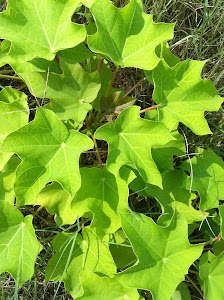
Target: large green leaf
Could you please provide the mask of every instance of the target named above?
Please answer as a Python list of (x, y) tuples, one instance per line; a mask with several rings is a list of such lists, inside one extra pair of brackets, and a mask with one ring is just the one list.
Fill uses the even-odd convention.
[(129, 192), (128, 185), (135, 177), (132, 171), (126, 168), (122, 168), (116, 178), (112, 173), (108, 172), (106, 168), (102, 169), (94, 168), (80, 168), (81, 178), (81, 187), (75, 196), (71, 204), (74, 215), (83, 216), (84, 213), (91, 211), (93, 214), (93, 220), (90, 227), (94, 230), (97, 235), (101, 238), (106, 234), (115, 232), (121, 226), (120, 221), (120, 217), (117, 210), (128, 210), (128, 198)]
[(200, 75), (205, 62), (188, 60), (179, 63), (172, 68), (168, 66), (164, 60), (160, 62), (156, 68), (152, 71), (152, 75), (155, 87), (153, 95), (153, 100), (159, 105), (158, 110), (158, 121), (162, 121), (171, 131), (180, 121), (187, 126), (195, 133), (199, 135), (207, 134), (211, 133), (207, 123), (204, 117), (204, 111), (215, 111), (219, 110), (221, 103), (222, 105), (223, 100), (217, 93), (216, 89), (209, 80), (202, 80)]
[(49, 214), (54, 215), (55, 213), (55, 221), (58, 226), (61, 226), (65, 224), (74, 224), (78, 216), (74, 214), (71, 208), (71, 204), (72, 198), (70, 194), (65, 190), (63, 189), (59, 183), (55, 182), (51, 184), (46, 186), (40, 193), (37, 197), (37, 201), (36, 201), (35, 205), (41, 205), (45, 207)]
[[(212, 209), (210, 208), (218, 207), (219, 203), (219, 200), (224, 200), (224, 164), (221, 157), (217, 156), (211, 149), (206, 150), (200, 149), (201, 155), (194, 156), (191, 160), (193, 171), (193, 175), (192, 190), (198, 191), (200, 195), (200, 208), (203, 210)], [(189, 161), (185, 161), (181, 166), (185, 170), (191, 173), (191, 169)], [(187, 183), (187, 187), (190, 188), (191, 184), (191, 179), (189, 178)]]
[(74, 130), (68, 131), (64, 124), (60, 121), (52, 111), (38, 108), (35, 119), (27, 125), (12, 133), (6, 138), (2, 147), (2, 151), (7, 152), (15, 152), (21, 157), (22, 161), (17, 172), (17, 179), (15, 185), (15, 190), (17, 198), (17, 205), (31, 204), (35, 203), (36, 197), (45, 184), (51, 181), (58, 181), (73, 196), (79, 188), (81, 183), (80, 179), (78, 159), (82, 151), (92, 148), (93, 144), (90, 138), (81, 134)]
[(128, 108), (121, 112), (115, 123), (110, 123), (101, 127), (96, 131), (95, 136), (97, 139), (101, 139), (107, 141), (109, 145), (109, 152), (107, 160), (107, 167), (110, 172), (116, 175), (122, 165), (131, 162), (137, 169), (145, 182), (149, 182), (162, 187), (162, 182), (161, 175), (152, 158), (151, 151), (151, 146), (163, 145), (174, 139), (165, 126), (161, 123), (142, 119), (139, 115), (139, 111), (140, 107), (136, 106)]
[[(19, 1), (12, 0), (8, 0), (8, 7), (6, 11), (0, 14), (0, 38), (8, 40), (12, 42), (9, 57), (21, 61), (27, 61), (37, 57), (41, 57), (49, 60), (53, 60), (56, 52), (62, 49), (71, 48), (85, 40), (86, 32), (84, 25), (75, 24), (71, 22), (71, 18), (74, 12), (80, 5), (80, 0), (44, 0), (46, 1), (38, 0), (23, 0)], [(8, 58), (6, 56), (6, 62), (8, 62)]]
[(152, 16), (145, 14), (143, 8), (141, 0), (131, 0), (127, 6), (123, 8), (117, 8), (108, 0), (97, 0), (91, 8), (91, 11), (95, 17), (97, 28), (97, 33), (91, 36), (88, 36), (88, 45), (93, 52), (101, 53), (110, 60), (114, 62), (117, 67), (134, 67), (149, 70), (155, 68), (159, 61), (159, 60), (155, 53), (156, 46), (163, 42), (173, 38), (173, 34), (174, 24), (169, 24), (161, 23), (157, 24), (153, 23)]
[(16, 177), (16, 170), (18, 166), (21, 161), (20, 160), (17, 156), (13, 156), (6, 164), (0, 173), (0, 201), (6, 201), (13, 205), (14, 205), (15, 195), (14, 188), (14, 184)]
[(1, 146), (3, 142), (7, 135), (25, 125), (28, 123), (29, 111), (28, 105), (27, 102), (27, 95), (21, 92), (15, 90), (10, 87), (5, 87), (0, 93), (0, 125), (1, 123), (0, 130), (0, 153), (1, 151)]
[(149, 290), (150, 290), (155, 300), (170, 300), (170, 299), (178, 284), (184, 280), (184, 276), (188, 273), (188, 269), (193, 262), (201, 255), (203, 249), (203, 245), (190, 245), (188, 239), (188, 225), (185, 219), (180, 219), (175, 215), (168, 227), (160, 227), (155, 224), (152, 219), (140, 214), (121, 213), (122, 227), (130, 241), (133, 247), (135, 253), (139, 260), (137, 264), (118, 274), (117, 277), (120, 282), (126, 286)]
[[(64, 72), (60, 75), (52, 73), (34, 72), (28, 73), (28, 78), (26, 73), (20, 75), (26, 82), (31, 92), (42, 99), (45, 94), (45, 98), (50, 98), (51, 102), (44, 107), (47, 108), (55, 112), (61, 120), (73, 119), (78, 122), (82, 122), (90, 109), (92, 109), (91, 103), (96, 97), (100, 88), (100, 81), (98, 73), (96, 72), (89, 74), (84, 71), (83, 70), (75, 58), (76, 52), (74, 49), (61, 51), (61, 57), (59, 53), (60, 66)], [(64, 52), (68, 53), (67, 57)], [(71, 56), (73, 53), (73, 61)]]
[(66, 288), (74, 298), (83, 295), (83, 289), (80, 280), (80, 273), (87, 270), (106, 276), (112, 277), (115, 272), (116, 274), (116, 266), (110, 253), (107, 244), (105, 244), (94, 235), (89, 228), (85, 228), (81, 235), (72, 233), (73, 234), (62, 233), (55, 236), (52, 242), (53, 247), (56, 252), (53, 257), (49, 261), (46, 270), (45, 277), (47, 281), (52, 280), (57, 280), (64, 281)]
[(116, 277), (112, 278), (104, 278), (100, 277), (93, 273), (88, 271), (86, 271), (81, 273), (81, 280), (84, 291), (84, 295), (81, 296), (81, 299), (86, 300), (91, 300), (95, 299), (100, 300), (137, 300), (139, 299), (139, 295), (137, 291), (137, 289), (124, 287), (117, 279)]
[(221, 224), (221, 233), (223, 241), (224, 239), (224, 203), (223, 205), (219, 205), (219, 210), (221, 222), (220, 226)]
[(34, 229), (32, 225), (32, 216), (28, 216), (24, 217), (21, 212), (14, 207), (8, 203), (4, 201), (0, 201), (0, 274), (4, 271), (9, 272), (14, 278), (18, 283), (21, 286), (28, 280), (31, 278), (34, 272), (34, 266), (38, 253), (41, 251), (42, 247), (37, 240), (35, 234)]
[(175, 170), (166, 171), (162, 174), (163, 184), (163, 189), (153, 185), (145, 184), (139, 176), (129, 185), (131, 189), (137, 192), (141, 195), (152, 196), (157, 199), (161, 206), (162, 210), (162, 214), (159, 218), (157, 223), (161, 225), (168, 224), (171, 220), (175, 210), (186, 219), (189, 224), (198, 221), (202, 221), (207, 214), (201, 211), (194, 209), (191, 204), (191, 200), (195, 198), (197, 195), (189, 193), (189, 191), (185, 189), (187, 176), (182, 170)]
[(223, 286), (224, 278), (224, 253), (223, 251), (220, 255), (216, 256), (209, 251), (206, 253), (204, 253), (200, 260), (199, 267), (199, 274), (200, 278), (202, 281), (202, 289), (204, 292), (204, 299), (207, 300), (223, 300), (224, 298), (224, 284)]

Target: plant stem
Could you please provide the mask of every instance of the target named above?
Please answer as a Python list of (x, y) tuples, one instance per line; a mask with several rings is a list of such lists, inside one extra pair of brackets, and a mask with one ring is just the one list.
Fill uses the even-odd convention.
[(4, 75), (0, 74), (0, 78), (4, 78), (8, 79), (19, 80), (23, 81), (23, 79), (19, 77), (12, 76), (8, 75)]
[(14, 73), (14, 70), (10, 69), (12, 70), (6, 70), (0, 71), (0, 74), (7, 74)]
[(147, 109), (140, 110), (140, 113), (144, 113), (145, 112), (156, 108), (160, 106), (161, 105), (154, 105), (154, 106), (146, 108)]
[(44, 206), (40, 206), (37, 210), (34, 211), (32, 215), (35, 216), (38, 212), (44, 208)]
[(132, 91), (146, 80), (145, 76), (144, 78), (143, 78), (130, 89), (122, 98), (124, 98), (128, 96)]
[(204, 294), (202, 292), (197, 286), (191, 279), (187, 274), (186, 276), (187, 280), (191, 283), (198, 292), (202, 297), (203, 298), (204, 298)]
[(101, 169), (103, 169), (103, 165), (100, 155), (96, 140), (93, 134), (92, 133), (90, 134), (93, 140), (95, 147), (99, 163)]
[(21, 86), (16, 90), (19, 91), (23, 89), (26, 88), (26, 84), (25, 84)]
[(218, 236), (209, 241), (204, 243), (204, 247), (205, 246), (218, 240), (221, 239), (221, 235), (218, 235)]
[(100, 73), (103, 62), (104, 59), (101, 59), (98, 67), (98, 73)]
[(117, 67), (113, 74), (113, 76), (110, 82), (109, 86), (105, 95), (105, 97), (108, 97), (109, 93), (111, 89), (115, 79), (118, 72), (119, 68)]

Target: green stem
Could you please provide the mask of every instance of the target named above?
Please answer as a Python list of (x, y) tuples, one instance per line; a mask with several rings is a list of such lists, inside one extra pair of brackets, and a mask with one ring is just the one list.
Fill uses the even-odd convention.
[(19, 77), (12, 76), (8, 75), (4, 75), (0, 74), (0, 78), (4, 78), (8, 79), (19, 80), (23, 81), (23, 79)]
[(14, 70), (10, 69), (12, 70), (6, 70), (0, 71), (0, 74), (7, 74), (14, 73)]
[(32, 215), (35, 216), (38, 212), (44, 208), (44, 206), (40, 206), (37, 210), (34, 211)]
[(100, 155), (96, 140), (93, 134), (92, 133), (90, 134), (93, 140), (95, 147), (99, 163), (101, 169), (103, 169), (103, 165)]
[(118, 72), (119, 68), (116, 68), (116, 69), (113, 74), (113, 76), (110, 82), (109, 86), (105, 95), (105, 97), (108, 97), (109, 95), (109, 93), (111, 89), (115, 79)]
[(189, 281), (198, 292), (202, 297), (203, 298), (204, 298), (204, 294), (202, 292), (197, 286), (191, 279), (187, 274), (186, 276), (187, 280)]

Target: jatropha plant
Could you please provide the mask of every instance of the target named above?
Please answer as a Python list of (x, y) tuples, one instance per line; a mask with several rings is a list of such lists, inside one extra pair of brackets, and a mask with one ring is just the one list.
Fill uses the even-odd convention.
[[(201, 79), (201, 72), (205, 62), (192, 60), (181, 61), (171, 53), (167, 42), (173, 38), (174, 24), (154, 23), (151, 15), (144, 13), (141, 0), (131, 0), (126, 6), (119, 8), (110, 0), (8, 0), (6, 10), (0, 14), (0, 67), (8, 64), (17, 75), (12, 78), (25, 81), (17, 90), (9, 86), (1, 89), (0, 96), (0, 272), (10, 272), (19, 288), (32, 277), (36, 260), (39, 253), (44, 259), (43, 248), (35, 233), (32, 221), (43, 206), (54, 217), (57, 234), (51, 239), (52, 255), (47, 264), (44, 280), (63, 282), (66, 289), (74, 299), (143, 299), (143, 291), (156, 300), (190, 299), (195, 291), (207, 300), (224, 300), (224, 251), (223, 240), (224, 228), (222, 220), (224, 216), (224, 164), (221, 158), (210, 149), (196, 149), (194, 154), (189, 153), (187, 138), (182, 127), (186, 126), (196, 135), (212, 134), (204, 115), (204, 111), (218, 111), (223, 101), (210, 81)], [(126, 67), (140, 68), (145, 77), (128, 92), (114, 86), (115, 76)], [(130, 96), (132, 90), (146, 79), (154, 86), (152, 106), (142, 107), (135, 105), (136, 99)], [(22, 212), (31, 205), (40, 205), (35, 213), (24, 216)], [(147, 213), (142, 210), (138, 198), (149, 205)], [(22, 90), (26, 85), (33, 96), (34, 102)], [(83, 23), (77, 24), (81, 14)]]

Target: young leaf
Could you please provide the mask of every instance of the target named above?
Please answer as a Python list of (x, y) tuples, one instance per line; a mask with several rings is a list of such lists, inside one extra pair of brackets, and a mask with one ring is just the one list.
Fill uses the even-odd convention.
[(65, 282), (65, 287), (71, 295), (75, 298), (83, 294), (83, 289), (80, 280), (80, 273), (87, 270), (111, 277), (116, 273), (116, 267), (107, 246), (94, 235), (89, 228), (85, 228), (81, 235), (61, 233), (54, 237), (52, 244), (56, 252), (53, 257), (49, 261), (46, 270), (45, 278), (47, 281), (52, 280), (59, 280)]
[[(207, 210), (213, 208), (218, 207), (219, 204), (219, 200), (224, 200), (224, 164), (221, 157), (217, 156), (211, 149), (206, 150), (200, 149), (201, 155), (198, 155), (192, 158), (191, 161), (193, 169), (193, 179), (192, 190), (198, 191), (200, 195), (200, 208), (203, 210)], [(186, 161), (180, 166), (185, 170), (191, 172), (190, 162)], [(187, 182), (187, 188), (189, 189), (191, 185), (190, 177)]]
[(112, 233), (119, 229), (121, 225), (118, 210), (128, 210), (128, 204), (127, 202), (129, 193), (128, 185), (135, 177), (132, 171), (126, 168), (121, 169), (117, 177), (108, 172), (106, 168), (102, 169), (94, 168), (80, 168), (81, 178), (81, 187), (75, 196), (71, 203), (73, 212), (74, 215), (83, 216), (84, 213), (91, 211), (93, 214), (93, 220), (90, 227), (101, 239), (108, 233)]
[(32, 216), (28, 216), (24, 217), (21, 212), (14, 207), (8, 203), (4, 201), (0, 201), (0, 273), (5, 271), (10, 273), (13, 277), (19, 284), (21, 287), (25, 282), (31, 278), (34, 272), (34, 265), (38, 254), (42, 249), (42, 247), (37, 240), (35, 234), (34, 229), (32, 225)]
[(221, 221), (220, 219), (221, 223), (220, 225), (221, 227), (221, 233), (223, 241), (224, 239), (224, 203), (223, 205), (219, 205), (219, 209), (220, 217)]
[(173, 38), (173, 34), (174, 24), (169, 24), (161, 23), (157, 24), (153, 23), (152, 16), (145, 14), (143, 8), (141, 0), (132, 0), (128, 5), (123, 8), (117, 8), (108, 0), (97, 0), (91, 8), (91, 11), (95, 17), (97, 28), (97, 33), (88, 37), (88, 45), (93, 52), (101, 53), (114, 62), (117, 67), (134, 67), (148, 70), (152, 70), (158, 64), (159, 60), (155, 53), (156, 46), (163, 42)]
[(94, 299), (103, 300), (107, 299), (112, 300), (120, 300), (126, 299), (133, 300), (137, 300), (139, 299), (139, 295), (137, 291), (137, 289), (124, 287), (117, 279), (116, 277), (112, 278), (105, 278), (100, 277), (93, 273), (88, 271), (86, 271), (81, 273), (81, 280), (84, 291), (84, 295), (81, 296), (81, 299), (86, 300), (90, 300)]
[(93, 147), (91, 139), (73, 130), (69, 131), (51, 110), (38, 108), (35, 119), (27, 125), (12, 133), (6, 138), (2, 147), (2, 151), (7, 152), (15, 152), (20, 156), (23, 162), (20, 165), (17, 172), (17, 179), (15, 185), (15, 189), (17, 200), (17, 206), (31, 204), (35, 203), (36, 197), (45, 184), (51, 181), (57, 181), (73, 196), (79, 188), (81, 183), (80, 181), (79, 166), (78, 162), (80, 153)]
[(8, 40), (12, 42), (11, 50), (9, 54), (11, 58), (18, 60), (21, 62), (31, 60), (36, 57), (41, 57), (49, 60), (53, 60), (56, 52), (62, 49), (71, 48), (85, 40), (86, 36), (86, 31), (84, 25), (75, 24), (71, 22), (71, 18), (74, 12), (80, 5), (80, 1), (62, 0), (57, 2), (50, 0), (43, 1), (37, 0), (32, 1), (28, 0), (23, 0), (19, 2), (14, 0), (8, 0), (8, 7), (6, 11), (0, 14), (0, 38)]
[(74, 224), (77, 218), (77, 215), (74, 215), (71, 206), (72, 197), (71, 196), (67, 191), (63, 189), (59, 183), (55, 182), (51, 183), (53, 184), (48, 185), (38, 194), (37, 199), (35, 205), (41, 205), (45, 207), (49, 214), (54, 215), (55, 213), (55, 221), (58, 227), (62, 226), (65, 224)]
[(153, 99), (158, 105), (158, 121), (162, 121), (171, 131), (180, 121), (187, 126), (195, 133), (199, 135), (210, 134), (211, 132), (204, 117), (204, 111), (218, 111), (223, 101), (223, 100), (217, 93), (216, 89), (209, 80), (202, 80), (200, 74), (205, 63), (200, 61), (195, 61), (187, 59), (187, 60), (179, 63), (172, 68), (167, 65), (165, 61), (161, 61), (152, 73), (155, 89), (153, 95)]
[(16, 177), (16, 170), (18, 166), (21, 161), (20, 160), (17, 156), (13, 156), (7, 163), (4, 167), (2, 171), (0, 171), (0, 201), (6, 201), (10, 203), (12, 205), (14, 205), (15, 195), (14, 188), (14, 184)]
[(203, 249), (203, 245), (190, 245), (188, 239), (188, 225), (185, 219), (179, 219), (176, 214), (168, 227), (160, 227), (155, 224), (152, 219), (140, 214), (121, 213), (121, 217), (122, 227), (133, 247), (135, 253), (139, 260), (137, 264), (116, 275), (118, 279), (123, 285), (148, 290), (150, 290), (154, 299), (170, 300), (170, 299), (178, 284), (184, 280), (184, 276), (188, 273), (188, 269), (193, 262), (201, 255)]
[(157, 145), (163, 145), (174, 139), (167, 129), (162, 123), (146, 120), (139, 117), (139, 111), (140, 107), (136, 106), (128, 108), (121, 112), (115, 123), (110, 123), (101, 127), (96, 131), (95, 136), (97, 139), (101, 139), (107, 141), (109, 145), (109, 152), (107, 162), (107, 167), (110, 172), (116, 175), (122, 165), (131, 162), (137, 169), (145, 182), (149, 182), (162, 187), (162, 182), (161, 175), (152, 158), (151, 151), (151, 147)]
[(6, 137), (12, 132), (27, 124), (28, 122), (29, 113), (29, 109), (27, 103), (27, 95), (21, 92), (17, 91), (16, 91), (10, 87), (5, 87), (0, 93), (0, 125), (1, 123), (0, 132), (0, 153), (1, 151), (1, 146)]
[(214, 299), (219, 300), (223, 300), (224, 296), (224, 284), (223, 286), (224, 276), (223, 272), (224, 266), (224, 253), (223, 251), (220, 255), (216, 256), (209, 251), (205, 253), (204, 253), (202, 257), (200, 258), (199, 269), (199, 274), (200, 278), (202, 281), (202, 289), (204, 292), (204, 299), (207, 300)]
[(35, 94), (38, 97), (43, 98), (44, 94), (46, 98), (50, 98), (51, 102), (44, 107), (51, 110), (62, 120), (73, 119), (78, 122), (82, 122), (84, 119), (87, 113), (92, 107), (90, 103), (95, 99), (100, 88), (100, 80), (97, 72), (89, 74), (84, 71), (74, 58), (72, 63), (69, 55), (67, 59), (64, 55), (61, 58), (59, 55), (61, 69), (63, 69), (63, 73), (59, 75), (52, 73), (47, 74), (42, 72), (33, 72), (28, 74), (28, 79), (26, 74), (20, 74), (26, 82), (31, 92)]

